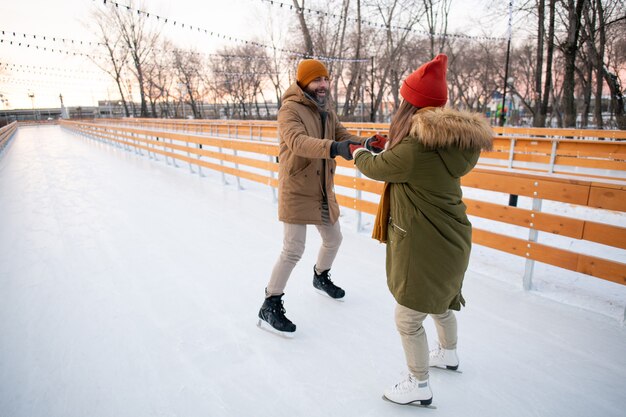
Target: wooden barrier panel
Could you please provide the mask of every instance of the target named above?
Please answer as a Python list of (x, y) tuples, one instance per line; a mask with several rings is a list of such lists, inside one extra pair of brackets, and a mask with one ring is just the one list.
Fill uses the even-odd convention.
[[(599, 178), (626, 178), (626, 131), (537, 128), (495, 127), (494, 150), (482, 154), (483, 164), (534, 171), (557, 172), (586, 177), (595, 176)], [(274, 142), (278, 141), (277, 121), (233, 120), (185, 120), (163, 119), (100, 119), (97, 123), (102, 123), (132, 126), (141, 126), (154, 129), (165, 129), (233, 138)], [(387, 135), (389, 126), (385, 123), (343, 123), (350, 133), (364, 137), (378, 133)], [(579, 172), (580, 168), (586, 171)]]
[(0, 150), (4, 149), (4, 148), (8, 143), (16, 131), (18, 126), (18, 122), (13, 122), (1, 128), (0, 129)]
[(566, 179), (558, 179), (545, 175), (533, 174), (480, 168), (476, 168), (461, 179), (462, 185), (473, 188), (477, 188), (505, 193), (545, 199), (581, 205), (587, 205), (589, 198), (589, 183), (582, 180)]
[[(131, 148), (142, 150), (260, 183), (276, 188), (278, 183), (277, 143), (226, 138), (219, 135), (210, 136), (97, 123), (62, 122), (63, 126), (76, 130), (89, 136), (113, 142)], [(566, 178), (552, 174), (524, 172), (483, 167), (477, 167), (462, 179), (462, 186), (518, 195), (540, 200), (547, 200), (599, 209), (626, 212), (626, 182), (604, 182), (595, 180)], [(469, 215), (492, 221), (505, 223), (537, 231), (583, 240), (626, 250), (626, 228), (607, 224), (471, 199), (464, 199)], [(503, 235), (492, 231), (475, 228), (473, 236), (474, 243), (537, 261), (626, 285), (626, 264), (543, 244), (530, 240)], [(356, 191), (354, 196), (349, 196), (337, 191), (337, 199), (340, 205), (368, 214), (376, 215), (378, 202), (355, 198), (357, 191), (380, 195), (383, 186), (380, 182), (354, 175), (335, 173), (335, 187)], [(354, 163), (338, 158), (337, 165), (343, 169), (354, 169)], [(260, 170), (271, 175), (249, 171), (243, 167)], [(236, 166), (225, 166), (225, 162)]]
[(542, 137), (582, 138), (606, 138), (622, 140), (626, 140), (626, 131), (620, 130), (579, 129), (551, 128), (516, 127), (507, 126), (503, 127), (495, 126), (493, 129), (496, 134), (503, 135), (516, 135)]

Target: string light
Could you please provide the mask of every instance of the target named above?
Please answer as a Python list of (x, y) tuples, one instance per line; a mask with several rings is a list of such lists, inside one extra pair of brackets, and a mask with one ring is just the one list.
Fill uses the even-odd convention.
[[(98, 56), (81, 52), (71, 51), (65, 49), (49, 47), (50, 46), (42, 46), (37, 44), (8, 39), (0, 39), (0, 45), (7, 45), (20, 47), (31, 48), (48, 52), (55, 53), (64, 54), (68, 56), (79, 56), (91, 58), (93, 59), (98, 57)], [(107, 57), (99, 56), (101, 58), (105, 58)]]
[(449, 37), (467, 39), (504, 41), (506, 38), (497, 37), (477, 36), (449, 33), (432, 33), (421, 30), (417, 30), (410, 27), (406, 27), (393, 25), (388, 25), (367, 20), (361, 19), (351, 18), (321, 11), (302, 7), (298, 8), (292, 4), (288, 4), (273, 0), (260, 0), (263, 2), (269, 3), (273, 6), (276, 6), (288, 8), (298, 14), (302, 14), (306, 12), (310, 14), (314, 14), (339, 19), (345, 19), (357, 23), (359, 22), (367, 26), (386, 29), (408, 31), (421, 34), (428, 36), (443, 37)]
[(29, 70), (36, 71), (51, 71), (66, 72), (77, 73), (96, 74), (97, 72), (92, 71), (72, 69), (41, 66), (34, 66), (25, 64), (5, 63), (0, 62), (0, 70), (3, 67), (8, 70), (23, 71), (29, 72)]
[(11, 35), (15, 38), (21, 37), (25, 39), (30, 39), (31, 37), (36, 40), (38, 39), (46, 41), (61, 42), (65, 44), (67, 42), (72, 44), (76, 44), (92, 46), (103, 46), (104, 44), (96, 42), (87, 41), (56, 37), (52, 37), (44, 35), (30, 34), (23, 33), (7, 30), (0, 30), (0, 34), (4, 36), (11, 36)]
[[(363, 59), (354, 59), (316, 55), (312, 55), (295, 51), (264, 44), (253, 41), (244, 40), (231, 36), (229, 36), (213, 31), (196, 27), (197, 31), (206, 35), (223, 39), (242, 44), (255, 46), (260, 48), (271, 49), (275, 51), (284, 53), (289, 55), (296, 56), (303, 58), (314, 58), (321, 61), (332, 62), (361, 62), (366, 63), (370, 61), (369, 58)], [(116, 8), (122, 7), (126, 8), (128, 12), (136, 12), (137, 15), (144, 15), (148, 18), (152, 17), (158, 20), (163, 19), (166, 24), (169, 18), (134, 8), (130, 6), (120, 4), (111, 0), (103, 1), (104, 6), (109, 5)], [(194, 30), (192, 25), (186, 25), (190, 30)], [(181, 23), (181, 27), (185, 29), (185, 23)], [(176, 26), (177, 21), (173, 21), (173, 25)]]

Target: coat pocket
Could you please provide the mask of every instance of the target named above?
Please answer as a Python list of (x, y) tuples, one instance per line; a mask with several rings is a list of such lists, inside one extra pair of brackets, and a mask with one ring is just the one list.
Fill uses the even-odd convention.
[(301, 176), (311, 165), (311, 160), (302, 158), (299, 158), (299, 160), (294, 161), (294, 163), (290, 168), (288, 172), (290, 177), (294, 177)]
[[(398, 242), (407, 236), (407, 230), (403, 227), (395, 223), (394, 222), (392, 218), (390, 218), (389, 221), (389, 228), (392, 232), (392, 236), (393, 236), (391, 239), (395, 238)], [(394, 243), (391, 240), (390, 243)]]
[(386, 268), (388, 285), (391, 292), (397, 300), (404, 300), (407, 291), (409, 264), (410, 266), (410, 241), (407, 228), (394, 222), (390, 218), (388, 230), (388, 241), (386, 251)]

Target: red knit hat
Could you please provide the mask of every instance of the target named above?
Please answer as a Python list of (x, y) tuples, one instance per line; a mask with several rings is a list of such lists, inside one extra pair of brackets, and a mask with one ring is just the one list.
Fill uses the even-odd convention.
[(447, 56), (444, 54), (439, 54), (432, 60), (426, 63), (421, 66), (406, 78), (401, 87), (400, 92), (401, 96), (415, 107), (443, 107), (447, 101), (447, 84), (446, 80), (447, 64)]
[(306, 87), (310, 82), (319, 77), (328, 77), (329, 75), (327, 70), (323, 63), (317, 60), (313, 59), (305, 59), (300, 62), (298, 66), (296, 79), (301, 87)]

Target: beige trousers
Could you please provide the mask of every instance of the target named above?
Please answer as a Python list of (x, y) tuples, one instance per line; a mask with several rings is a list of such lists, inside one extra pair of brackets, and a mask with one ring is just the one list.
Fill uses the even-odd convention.
[[(400, 335), (408, 367), (410, 371), (418, 380), (423, 381), (428, 379), (429, 363), (429, 351), (427, 337), (422, 324), (429, 314), (416, 311), (401, 305), (397, 304), (395, 312), (395, 320), (398, 331)], [(438, 335), (439, 343), (444, 349), (456, 349), (457, 341), (457, 324), (455, 316), (452, 310), (448, 310), (445, 314), (430, 314), (435, 324), (436, 330)]]
[[(280, 295), (283, 294), (288, 280), (293, 269), (304, 253), (305, 248), (307, 225), (303, 224), (294, 224), (284, 223), (284, 230), (283, 249), (274, 267), (268, 284), (266, 290), (266, 296)], [(322, 243), (317, 258), (316, 267), (320, 272), (331, 268), (342, 241), (342, 236), (340, 228), (340, 222), (338, 221), (331, 225), (315, 225), (322, 239)]]

